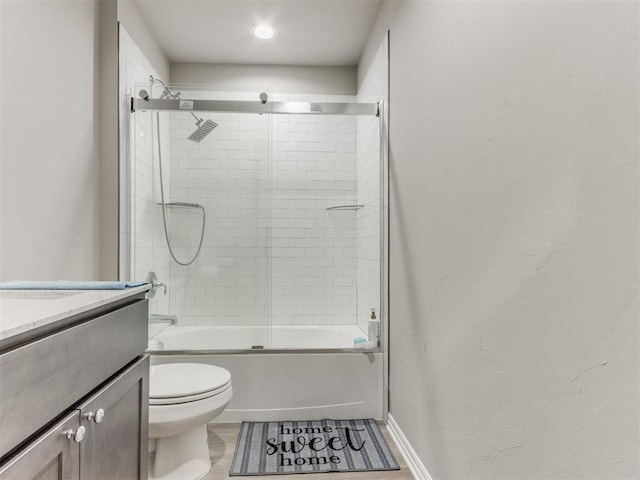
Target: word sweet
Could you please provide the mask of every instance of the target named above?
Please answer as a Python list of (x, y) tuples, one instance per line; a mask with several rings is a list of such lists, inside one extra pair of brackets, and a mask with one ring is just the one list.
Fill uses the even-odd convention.
[[(306, 465), (304, 464), (314, 465), (339, 464), (342, 459), (334, 453), (348, 448), (355, 451), (361, 450), (365, 444), (365, 440), (359, 442), (352, 436), (352, 432), (364, 431), (364, 429), (353, 429), (349, 427), (333, 427), (329, 426), (319, 427), (299, 427), (289, 428), (279, 424), (279, 436), (292, 436), (291, 440), (280, 440), (273, 438), (268, 438), (266, 442), (268, 446), (267, 455), (273, 455), (278, 454), (278, 466)], [(289, 458), (284, 454), (301, 454), (296, 457)], [(324, 456), (310, 455), (312, 453), (324, 452)], [(304, 450), (309, 451), (309, 456), (305, 456)], [(339, 435), (339, 430), (343, 430), (343, 435)]]

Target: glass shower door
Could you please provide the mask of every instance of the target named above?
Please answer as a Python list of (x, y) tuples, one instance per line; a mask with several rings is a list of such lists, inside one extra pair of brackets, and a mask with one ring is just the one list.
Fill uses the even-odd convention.
[[(194, 126), (190, 113), (172, 112), (171, 147), (172, 166), (171, 171), (171, 192), (174, 199), (201, 204), (207, 213), (204, 244), (198, 261), (186, 267), (171, 263), (170, 274), (174, 287), (171, 297), (173, 310), (178, 312), (181, 325), (216, 326), (216, 345), (207, 345), (206, 349), (236, 349), (269, 348), (271, 335), (271, 216), (270, 115), (244, 114), (220, 112), (203, 114), (203, 118), (211, 119), (218, 124), (217, 128), (199, 144), (187, 139)], [(196, 231), (177, 227), (174, 234), (190, 237), (193, 243)], [(188, 98), (197, 98), (197, 92), (191, 92)]]
[[(167, 287), (166, 297), (161, 291), (149, 302), (152, 315), (171, 316), (177, 320), (175, 332), (188, 337), (189, 350), (240, 350), (271, 347), (271, 115), (218, 112), (163, 112), (135, 112), (134, 117), (132, 180), (132, 229), (131, 268), (133, 279), (153, 270)], [(202, 118), (203, 122), (212, 121), (218, 125), (198, 142), (189, 138), (198, 127), (196, 123)], [(182, 89), (182, 98), (211, 99), (215, 92)], [(160, 120), (160, 155), (159, 159), (156, 115)], [(162, 166), (163, 193), (160, 188), (160, 165)]]

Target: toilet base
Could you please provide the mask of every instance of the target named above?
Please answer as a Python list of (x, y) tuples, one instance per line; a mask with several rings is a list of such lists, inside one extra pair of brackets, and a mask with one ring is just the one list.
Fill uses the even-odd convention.
[(209, 452), (206, 424), (204, 424), (178, 435), (156, 439), (155, 459), (153, 469), (148, 480), (198, 480), (208, 473), (211, 467)]

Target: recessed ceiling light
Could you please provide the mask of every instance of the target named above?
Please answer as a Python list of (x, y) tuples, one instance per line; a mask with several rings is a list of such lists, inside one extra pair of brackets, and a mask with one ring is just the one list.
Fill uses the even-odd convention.
[(253, 33), (255, 37), (265, 40), (272, 39), (275, 35), (275, 31), (272, 27), (268, 25), (263, 24), (257, 26), (253, 29)]

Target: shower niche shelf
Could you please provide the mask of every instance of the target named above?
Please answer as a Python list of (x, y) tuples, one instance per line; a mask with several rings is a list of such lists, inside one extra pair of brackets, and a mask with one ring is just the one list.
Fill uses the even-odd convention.
[(334, 206), (326, 208), (327, 211), (342, 210), (358, 210), (364, 207), (364, 205), (358, 204), (354, 205), (342, 205)]

